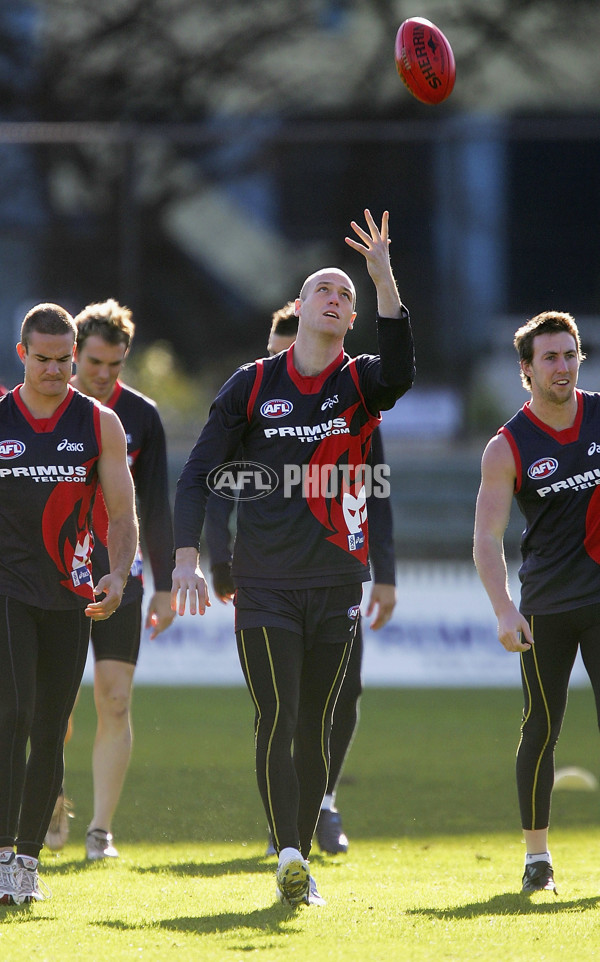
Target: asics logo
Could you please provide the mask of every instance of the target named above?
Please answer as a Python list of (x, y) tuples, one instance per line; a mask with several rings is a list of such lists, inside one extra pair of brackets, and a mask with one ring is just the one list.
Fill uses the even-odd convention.
[(65, 450), (69, 452), (83, 452), (84, 446), (82, 442), (71, 442), (65, 438), (59, 442), (56, 450), (60, 452)]

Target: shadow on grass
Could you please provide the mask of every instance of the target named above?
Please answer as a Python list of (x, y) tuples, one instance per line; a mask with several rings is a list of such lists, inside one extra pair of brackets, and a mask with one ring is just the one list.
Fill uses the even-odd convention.
[[(234, 874), (256, 873), (261, 874), (275, 874), (277, 866), (277, 858), (273, 856), (255, 856), (244, 858), (239, 858), (226, 861), (194, 862), (157, 865), (153, 866), (133, 866), (132, 870), (140, 874), (169, 872), (176, 876), (199, 877), (219, 877)], [(311, 854), (310, 860), (312, 866), (323, 864), (329, 859), (320, 854)]]
[[(140, 874), (163, 874), (168, 873), (174, 876), (187, 877), (215, 878), (235, 874), (275, 874), (277, 863), (276, 856), (253, 856), (222, 861), (162, 863), (158, 865), (143, 866), (135, 865), (127, 866), (131, 871)], [(81, 870), (98, 870), (110, 865), (110, 861), (101, 860), (93, 861), (84, 858), (65, 861), (47, 861), (42, 866), (44, 876), (55, 875), (65, 876)], [(316, 853), (310, 857), (312, 866), (322, 864), (330, 859), (320, 854)]]
[(162, 920), (151, 923), (142, 923), (138, 925), (118, 920), (107, 920), (91, 923), (97, 926), (115, 929), (122, 931), (144, 929), (150, 928), (185, 933), (195, 933), (200, 935), (224, 933), (240, 929), (251, 929), (270, 934), (294, 934), (300, 930), (291, 924), (297, 916), (297, 909), (277, 905), (269, 908), (254, 910), (246, 914), (238, 912), (234, 913), (222, 913), (217, 915), (192, 917), (186, 916)]
[(193, 862), (155, 865), (151, 866), (133, 866), (132, 870), (140, 874), (163, 874), (167, 872), (175, 876), (208, 878), (237, 874), (257, 873), (262, 874), (274, 874), (276, 866), (275, 860), (260, 856), (256, 857), (241, 858), (224, 861)]
[(44, 859), (40, 864), (40, 876), (45, 877), (51, 875), (61, 876), (70, 874), (75, 871), (80, 871), (88, 867), (97, 865), (98, 863), (92, 862), (85, 857), (80, 859), (59, 860), (57, 859)]
[(527, 915), (564, 913), (565, 911), (580, 912), (598, 908), (600, 904), (600, 896), (587, 898), (574, 899), (570, 901), (560, 899), (550, 893), (532, 897), (517, 893), (508, 893), (494, 896), (486, 901), (470, 903), (446, 909), (432, 908), (418, 908), (407, 910), (406, 915), (424, 916), (441, 920), (470, 919), (492, 915)]
[(41, 921), (45, 921), (51, 916), (38, 914), (33, 914), (33, 906), (29, 904), (21, 904), (8, 906), (0, 905), (0, 923), (7, 919), (14, 919), (28, 923), (33, 921), (37, 922)]

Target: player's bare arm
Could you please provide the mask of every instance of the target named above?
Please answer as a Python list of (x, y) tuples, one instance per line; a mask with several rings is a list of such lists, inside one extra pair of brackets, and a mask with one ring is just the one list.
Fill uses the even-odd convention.
[(210, 602), (207, 582), (199, 566), (197, 549), (190, 547), (177, 548), (175, 555), (175, 565), (172, 576), (171, 609), (181, 615), (185, 614), (187, 604), (189, 603), (189, 612), (193, 615), (198, 614), (203, 615)]
[(503, 538), (509, 520), (516, 476), (514, 460), (508, 441), (503, 435), (497, 435), (487, 445), (482, 460), (481, 483), (476, 504), (474, 543), (474, 560), (479, 575), (491, 602), (498, 621), (498, 635), (501, 643), (507, 651), (515, 652), (528, 650), (533, 642), (529, 625), (512, 600), (509, 590)]
[(109, 518), (108, 533), (108, 551), (111, 571), (101, 578), (93, 590), (96, 595), (105, 595), (102, 599), (91, 604), (86, 609), (86, 614), (94, 620), (105, 620), (118, 608), (137, 547), (139, 534), (136, 514), (133, 482), (128, 465), (125, 433), (117, 415), (109, 409), (102, 407), (101, 418), (102, 452), (98, 461), (98, 476)]
[(367, 224), (368, 232), (352, 220), (351, 226), (362, 243), (350, 237), (345, 238), (346, 243), (365, 257), (367, 269), (376, 287), (377, 295), (378, 313), (383, 317), (392, 318), (401, 316), (401, 301), (391, 267), (389, 252), (390, 241), (388, 232), (389, 212), (385, 211), (382, 217), (381, 229), (377, 227), (370, 211), (366, 209), (364, 213)]

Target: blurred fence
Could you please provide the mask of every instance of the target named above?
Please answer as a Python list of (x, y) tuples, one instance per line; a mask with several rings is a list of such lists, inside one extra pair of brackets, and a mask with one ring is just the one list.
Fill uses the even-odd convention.
[[(519, 656), (504, 650), (498, 641), (494, 614), (471, 563), (400, 563), (397, 568), (398, 598), (393, 617), (383, 629), (374, 633), (364, 619), (363, 681), (366, 686), (401, 687), (518, 687), (520, 683)], [(234, 635), (232, 606), (214, 601), (204, 616), (178, 616), (172, 626), (151, 643), (144, 634), (136, 676), (136, 684), (199, 685), (244, 685)], [(576, 685), (586, 683), (586, 673), (578, 657), (571, 681)], [(510, 578), (513, 595), (518, 598), (517, 569), (511, 568)], [(93, 679), (93, 664), (90, 656), (84, 678), (85, 683)], [(370, 587), (365, 584), (364, 603), (368, 600)]]

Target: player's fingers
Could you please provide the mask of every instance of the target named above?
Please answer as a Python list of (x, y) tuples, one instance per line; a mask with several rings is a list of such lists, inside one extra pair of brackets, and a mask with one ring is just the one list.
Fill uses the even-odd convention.
[(150, 640), (154, 640), (160, 633), (168, 628), (172, 624), (177, 612), (171, 612), (167, 615), (160, 616), (154, 612), (147, 620), (146, 628), (152, 628), (150, 635)]
[(210, 606), (207, 587), (204, 581), (196, 587), (196, 594), (198, 601), (198, 612), (201, 616), (205, 613), (205, 609)]
[(102, 602), (94, 603), (85, 609), (85, 614), (93, 620), (97, 621), (101, 620), (105, 620), (111, 616), (119, 605), (112, 605), (107, 608), (104, 601)]
[(523, 628), (520, 633), (519, 640), (524, 643), (526, 642), (529, 646), (533, 645), (534, 641), (532, 633), (529, 625), (525, 622)]
[(191, 615), (196, 615), (196, 593), (186, 587), (182, 586), (179, 593), (179, 614), (182, 615), (185, 613), (186, 605), (186, 601), (189, 600), (189, 611)]
[(373, 236), (373, 231), (378, 232), (374, 219), (369, 209), (365, 209), (364, 214), (367, 224), (370, 230)]
[(351, 227), (356, 233), (365, 243), (369, 243), (372, 241), (372, 237), (355, 221), (351, 221)]
[(380, 609), (379, 615), (377, 619), (377, 627), (380, 628), (389, 622), (392, 614), (392, 610), (390, 610), (383, 608), (385, 609)]

